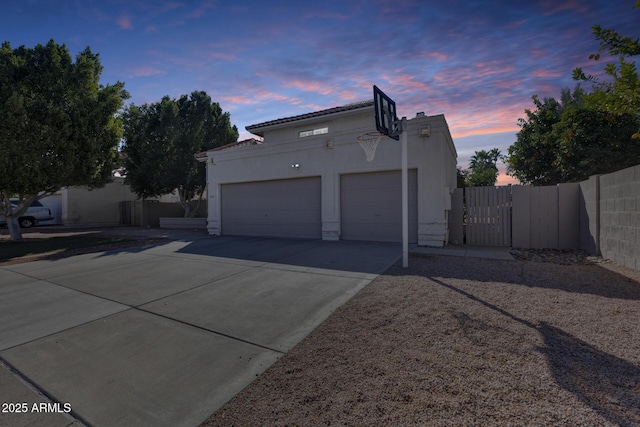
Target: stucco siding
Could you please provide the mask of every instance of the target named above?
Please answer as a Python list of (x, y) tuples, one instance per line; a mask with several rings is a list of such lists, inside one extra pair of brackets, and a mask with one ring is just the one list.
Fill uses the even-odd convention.
[[(347, 174), (341, 176), (341, 235), (343, 239), (348, 240), (381, 241), (386, 242), (402, 242), (402, 177), (399, 171), (357, 174)], [(417, 174), (415, 169), (408, 171), (408, 178), (409, 212), (408, 217), (409, 243), (417, 243), (418, 238), (417, 225)]]
[(320, 198), (321, 190), (319, 177), (229, 184), (222, 185), (221, 193), (222, 201), (222, 234), (229, 235), (270, 236), (304, 238), (321, 238)]
[[(321, 118), (277, 126), (264, 132), (264, 143), (207, 153), (209, 210), (208, 227), (210, 235), (218, 235), (224, 232), (222, 212), (224, 202), (221, 198), (221, 187), (225, 184), (315, 177), (320, 177), (322, 238), (326, 240), (339, 240), (341, 235), (340, 176), (347, 174), (393, 171), (400, 170), (401, 154), (400, 143), (384, 136), (377, 147), (373, 161), (367, 162), (365, 154), (356, 137), (364, 133), (375, 131), (372, 107), (348, 112), (336, 117)], [(418, 199), (418, 243), (434, 246), (445, 245), (447, 237), (447, 212), (450, 208), (450, 188), (455, 188), (456, 153), (444, 116), (420, 116), (408, 121), (408, 168), (416, 170)], [(299, 138), (299, 130), (327, 125), (329, 133)], [(431, 127), (431, 134), (428, 138), (419, 136), (419, 129), (426, 126)]]

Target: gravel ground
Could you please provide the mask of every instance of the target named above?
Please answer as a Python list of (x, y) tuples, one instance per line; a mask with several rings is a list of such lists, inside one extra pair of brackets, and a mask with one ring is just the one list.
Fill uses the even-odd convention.
[(640, 426), (640, 272), (619, 267), (611, 263), (567, 265), (528, 261), (505, 261), (436, 256), (412, 256), (408, 271), (396, 265), (377, 278), (268, 370), (202, 425), (208, 426), (315, 425), (361, 426), (386, 425), (466, 426)]

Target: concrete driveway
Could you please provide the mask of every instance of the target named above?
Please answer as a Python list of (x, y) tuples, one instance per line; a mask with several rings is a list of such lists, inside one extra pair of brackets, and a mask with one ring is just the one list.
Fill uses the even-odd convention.
[[(63, 412), (70, 408), (77, 419), (94, 426), (197, 426), (307, 335), (333, 311), (401, 257), (400, 244), (224, 237), (204, 237), (177, 240), (149, 247), (82, 255), (55, 261), (44, 261), (0, 267), (0, 402), (28, 402), (28, 413), (0, 413), (0, 425), (27, 425), (31, 422), (65, 426), (75, 421)], [(34, 411), (33, 404), (44, 400), (39, 392), (60, 405), (51, 405), (43, 412)]]

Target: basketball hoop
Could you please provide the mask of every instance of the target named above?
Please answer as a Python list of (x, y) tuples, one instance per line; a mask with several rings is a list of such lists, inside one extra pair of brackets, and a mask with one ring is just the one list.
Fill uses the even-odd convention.
[(363, 149), (366, 155), (366, 160), (369, 162), (374, 159), (376, 149), (379, 142), (384, 135), (378, 132), (369, 132), (364, 134), (357, 137), (360, 145)]

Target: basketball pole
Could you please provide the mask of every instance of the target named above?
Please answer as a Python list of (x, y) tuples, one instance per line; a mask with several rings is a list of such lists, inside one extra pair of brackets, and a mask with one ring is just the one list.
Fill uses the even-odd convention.
[(408, 164), (407, 135), (407, 120), (405, 116), (401, 120), (397, 120), (395, 102), (381, 91), (376, 85), (373, 85), (375, 115), (376, 127), (377, 131), (396, 140), (400, 139), (401, 147), (402, 211), (402, 235), (403, 257), (403, 268), (408, 268)]
[(408, 268), (408, 163), (407, 142), (406, 117), (403, 117), (400, 125), (401, 129), (400, 140), (401, 144), (402, 190), (402, 217), (403, 261), (403, 268)]

